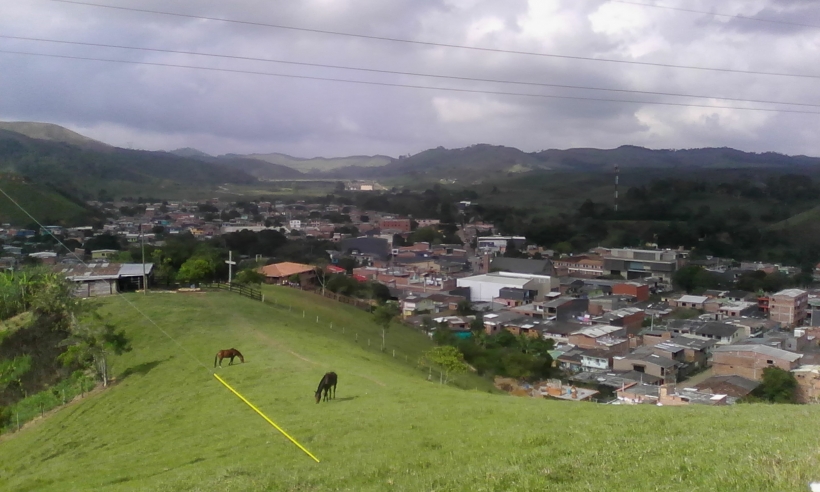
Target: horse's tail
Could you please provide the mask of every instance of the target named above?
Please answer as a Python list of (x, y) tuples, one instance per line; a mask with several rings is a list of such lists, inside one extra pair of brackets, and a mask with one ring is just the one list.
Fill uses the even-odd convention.
[(217, 352), (217, 354), (215, 356), (214, 364), (214, 368), (218, 367), (217, 366), (217, 360), (219, 356), (219, 352)]

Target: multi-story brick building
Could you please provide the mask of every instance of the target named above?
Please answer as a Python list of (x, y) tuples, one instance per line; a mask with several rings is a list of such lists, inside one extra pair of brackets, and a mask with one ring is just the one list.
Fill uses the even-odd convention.
[(602, 258), (596, 255), (581, 255), (572, 257), (565, 257), (554, 261), (555, 268), (558, 275), (563, 276), (594, 277), (601, 277), (604, 273), (604, 262)]
[(637, 302), (641, 302), (649, 300), (650, 294), (649, 285), (633, 282), (627, 282), (623, 283), (619, 283), (612, 286), (612, 295), (627, 295), (635, 297)]
[(781, 326), (791, 328), (802, 325), (807, 316), (808, 298), (808, 292), (798, 289), (786, 289), (770, 296), (769, 303), (769, 315), (771, 320), (781, 323)]

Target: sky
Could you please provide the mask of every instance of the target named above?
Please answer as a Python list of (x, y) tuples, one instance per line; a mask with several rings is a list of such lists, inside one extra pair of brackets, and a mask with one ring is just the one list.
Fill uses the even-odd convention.
[[(246, 22), (242, 23), (121, 10), (47, 0), (0, 1), (0, 50), (138, 62), (134, 64), (0, 53), (0, 120), (52, 122), (113, 145), (154, 151), (193, 147), (212, 154), (280, 152), (296, 156), (405, 155), (436, 147), (457, 148), (479, 143), (511, 146), (527, 151), (581, 147), (610, 148), (626, 145), (666, 148), (732, 147), (747, 151), (820, 156), (819, 114), (752, 111), (732, 108), (787, 109), (820, 113), (820, 26), (820, 2), (809, 0), (639, 0), (633, 2), (725, 14), (720, 16), (605, 0), (199, 0), (87, 0), (92, 3)], [(251, 60), (247, 58), (296, 62), (420, 74), (527, 83), (517, 84), (358, 71)], [(397, 42), (257, 25), (267, 24), (489, 49), (493, 51)], [(798, 75), (803, 77), (738, 73), (609, 62), (600, 59)], [(185, 54), (2, 38), (9, 36), (199, 53)], [(550, 84), (704, 96), (700, 98), (550, 87), (532, 84)], [(409, 85), (415, 88), (363, 84), (278, 76), (272, 74)], [(592, 58), (588, 60), (509, 53), (510, 51)], [(801, 103), (802, 107), (755, 102), (749, 100)], [(522, 94), (583, 98), (571, 99), (526, 96)], [(201, 66), (197, 69), (143, 64)], [(631, 103), (588, 99), (628, 99)], [(677, 103), (685, 106), (656, 105), (649, 102)]]

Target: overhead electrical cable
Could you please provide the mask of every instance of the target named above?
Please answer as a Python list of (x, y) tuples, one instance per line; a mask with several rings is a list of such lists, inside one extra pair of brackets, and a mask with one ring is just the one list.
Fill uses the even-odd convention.
[(0, 50), (0, 53), (30, 56), (50, 57), (55, 58), (153, 66), (190, 69), (217, 72), (234, 73), (331, 82), (390, 87), (405, 88), (464, 93), (513, 96), (566, 100), (606, 102), (684, 107), (752, 111), (779, 113), (812, 114), (820, 114), (816, 111), (805, 111), (790, 109), (708, 105), (654, 101), (631, 100), (554, 95), (495, 91), (448, 87), (441, 87), (407, 84), (357, 80), (266, 72), (175, 64), (76, 56), (27, 52), (7, 50)]
[(557, 84), (536, 82), (503, 80), (472, 77), (389, 70), (284, 60), (212, 53), (119, 45), (16, 36), (4, 35), (0, 34), (0, 38), (61, 44), (122, 49), (173, 54), (191, 55), (217, 58), (293, 65), (386, 74), (468, 81), (570, 89), (626, 93), (704, 99), (713, 99), (740, 102), (787, 105), (805, 107), (820, 107), (820, 104), (737, 98), (729, 97), (680, 93), (585, 86), (565, 84)]
[(652, 62), (606, 58), (601, 58), (512, 50), (407, 39), (319, 29), (223, 18), (169, 12), (156, 10), (117, 6), (70, 0), (45, 0), (52, 2), (118, 10), (195, 19), (271, 28), (372, 40), (376, 40), (425, 46), (451, 48), (493, 53), (511, 54), (586, 61), (613, 63), (643, 66), (743, 74), (803, 78), (820, 78), (818, 74), (803, 74), (779, 72), (772, 72), (713, 67), (691, 66)]
[(733, 18), (751, 21), (762, 22), (813, 28), (820, 28), (820, 25), (814, 24), (810, 24), (772, 19), (754, 17), (737, 14), (728, 14), (705, 11), (686, 8), (644, 3), (625, 0), (607, 0), (611, 3), (615, 3), (662, 9), (684, 12), (702, 14), (725, 18)]

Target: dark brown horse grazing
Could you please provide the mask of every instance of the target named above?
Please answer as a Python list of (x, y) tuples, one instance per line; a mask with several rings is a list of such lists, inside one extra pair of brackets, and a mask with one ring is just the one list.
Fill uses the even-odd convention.
[[(315, 398), (317, 405), (322, 400), (322, 396), (324, 397), (324, 401), (328, 401), (330, 399), (331, 389), (332, 387), (332, 398), (335, 399), (337, 380), (337, 374), (334, 372), (328, 372), (323, 377), (319, 384), (318, 388), (315, 394)], [(322, 395), (323, 391), (325, 395)]]
[(232, 348), (225, 350), (221, 350), (216, 354), (214, 367), (217, 367), (217, 362), (220, 368), (221, 366), (222, 360), (226, 358), (230, 358), (229, 365), (232, 365), (235, 357), (239, 357), (240, 361), (243, 363), (245, 362), (242, 354), (237, 350)]

